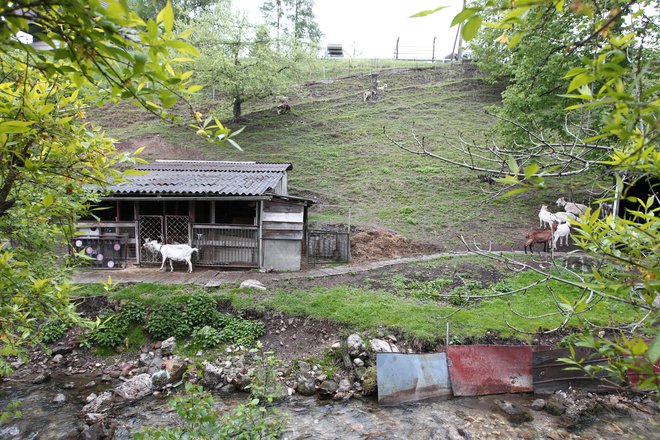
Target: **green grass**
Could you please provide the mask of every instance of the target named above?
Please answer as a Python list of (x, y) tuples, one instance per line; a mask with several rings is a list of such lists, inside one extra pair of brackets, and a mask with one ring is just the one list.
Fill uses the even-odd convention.
[[(293, 86), (288, 94), (292, 104), (291, 114), (276, 116), (273, 99), (245, 103), (245, 123), (228, 125), (233, 128), (247, 127), (238, 140), (245, 152), (212, 147), (183, 128), (165, 124), (133, 107), (123, 106), (90, 113), (90, 118), (121, 140), (145, 135), (182, 148), (179, 159), (194, 157), (188, 151), (213, 160), (252, 160), (264, 162), (291, 162), (295, 166), (289, 175), (290, 193), (318, 199), (310, 214), (312, 221), (335, 224), (348, 222), (348, 207), (351, 211), (351, 223), (360, 227), (386, 227), (414, 239), (433, 240), (452, 248), (460, 248), (457, 233), (486, 244), (490, 239), (501, 248), (520, 248), (521, 230), (535, 225), (539, 206), (557, 200), (557, 194), (567, 194), (556, 182), (548, 181), (547, 189), (541, 192), (523, 194), (506, 200), (492, 199), (483, 191), (475, 173), (431, 159), (412, 155), (391, 144), (383, 134), (383, 126), (391, 136), (410, 146), (415, 145), (410, 132), (413, 127), (429, 148), (455, 159), (464, 159), (450, 147), (462, 131), (468, 139), (482, 139), (494, 122), (484, 113), (484, 109), (499, 102), (500, 90), (485, 81), (468, 76), (461, 65), (446, 65), (400, 72), (380, 69), (380, 79), (388, 84), (388, 89), (377, 102), (364, 103), (359, 96), (369, 87), (371, 66), (367, 63), (361, 67), (366, 73), (323, 83), (310, 83)], [(198, 103), (204, 114), (211, 112), (229, 118), (229, 101), (200, 99)], [(334, 62), (341, 69), (352, 61), (330, 60), (325, 66), (328, 77)], [(153, 159), (163, 156), (146, 148), (145, 155)], [(492, 231), (505, 229), (494, 236)]]

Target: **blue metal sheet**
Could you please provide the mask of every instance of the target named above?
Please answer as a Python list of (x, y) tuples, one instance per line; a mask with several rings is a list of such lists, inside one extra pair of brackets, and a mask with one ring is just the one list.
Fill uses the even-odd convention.
[(386, 353), (377, 353), (377, 366), (378, 400), (380, 405), (386, 406), (418, 401), (434, 398), (451, 396), (451, 389), (446, 353), (416, 354)]

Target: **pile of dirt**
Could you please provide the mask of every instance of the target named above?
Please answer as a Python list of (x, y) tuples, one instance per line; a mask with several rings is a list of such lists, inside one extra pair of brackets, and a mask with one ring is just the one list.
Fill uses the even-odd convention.
[(394, 259), (424, 253), (433, 252), (438, 251), (433, 246), (428, 244), (421, 246), (402, 235), (387, 229), (378, 228), (374, 229), (359, 231), (351, 236), (351, 257), (353, 263), (361, 263), (371, 261)]

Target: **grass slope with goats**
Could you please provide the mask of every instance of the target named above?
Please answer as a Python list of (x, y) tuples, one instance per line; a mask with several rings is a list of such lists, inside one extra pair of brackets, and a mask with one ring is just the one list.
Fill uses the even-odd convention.
[[(359, 75), (293, 86), (289, 94), (292, 111), (278, 117), (274, 99), (244, 103), (245, 121), (239, 125), (228, 124), (233, 128), (247, 127), (238, 140), (244, 151), (213, 148), (183, 128), (166, 124), (133, 108), (125, 106), (94, 112), (90, 117), (120, 141), (123, 148), (130, 149), (145, 146), (144, 158), (239, 160), (294, 163), (289, 176), (290, 193), (316, 198), (319, 203), (312, 208), (311, 222), (347, 223), (347, 209), (332, 208), (325, 205), (339, 205), (351, 208), (351, 223), (362, 228), (379, 227), (396, 231), (415, 241), (431, 244), (440, 249), (456, 249), (461, 247), (457, 234), (486, 245), (491, 241), (494, 249), (522, 249), (525, 231), (537, 224), (537, 212), (542, 203), (551, 204), (560, 195), (569, 195), (565, 181), (562, 191), (552, 181), (544, 192), (529, 193), (506, 199), (489, 197), (487, 184), (480, 182), (476, 173), (429, 158), (418, 157), (395, 147), (383, 136), (383, 126), (393, 137), (413, 147), (412, 128), (434, 150), (450, 157), (464, 160), (448, 146), (448, 141), (457, 141), (459, 131), (468, 139), (482, 139), (494, 122), (484, 111), (485, 107), (499, 103), (501, 89), (482, 80), (473, 66), (445, 65), (433, 68), (381, 71), (379, 80), (389, 86), (374, 102), (363, 102), (362, 93), (370, 88), (371, 75)], [(199, 103), (201, 108), (230, 119), (229, 102), (221, 100), (211, 101), (209, 97)]]

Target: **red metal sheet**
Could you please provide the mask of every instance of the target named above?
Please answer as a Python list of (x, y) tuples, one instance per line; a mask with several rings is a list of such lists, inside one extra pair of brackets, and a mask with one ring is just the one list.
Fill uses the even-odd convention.
[(447, 346), (447, 352), (452, 389), (455, 396), (467, 396), (525, 392), (532, 392), (532, 354), (535, 348), (531, 346), (509, 346), (476, 345), (472, 346)]

